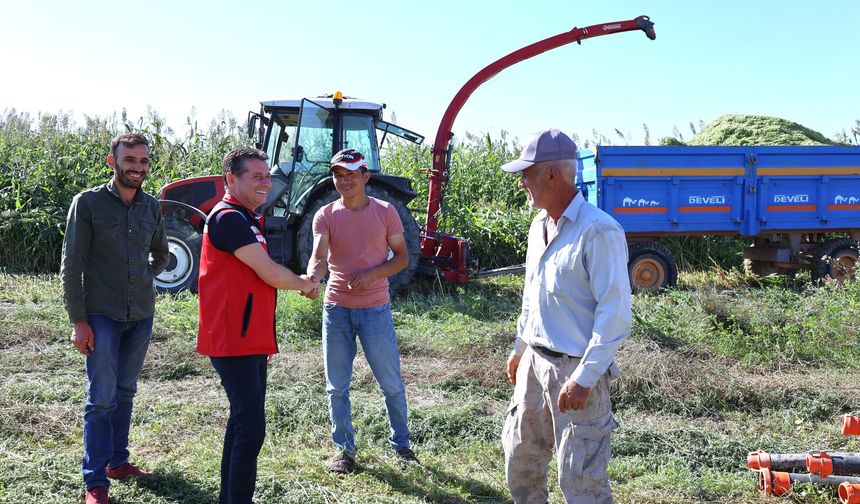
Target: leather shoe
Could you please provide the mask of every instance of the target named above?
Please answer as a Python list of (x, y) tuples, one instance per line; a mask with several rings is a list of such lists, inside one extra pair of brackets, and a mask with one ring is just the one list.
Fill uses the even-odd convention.
[(105, 486), (100, 486), (87, 490), (85, 496), (85, 504), (109, 504), (108, 490)]
[(134, 477), (145, 477), (153, 475), (154, 472), (143, 470), (128, 462), (126, 462), (112, 469), (108, 467), (106, 470), (107, 477), (116, 480), (122, 480)]

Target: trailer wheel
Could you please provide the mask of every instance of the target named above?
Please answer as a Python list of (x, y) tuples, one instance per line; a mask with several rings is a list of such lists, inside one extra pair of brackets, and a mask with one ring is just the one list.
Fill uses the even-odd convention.
[(812, 273), (813, 279), (821, 281), (829, 278), (840, 282), (856, 280), (858, 273), (858, 262), (860, 262), (860, 242), (847, 238), (836, 238), (825, 241), (816, 251), (812, 266)]
[(167, 218), (164, 223), (169, 252), (168, 266), (155, 279), (156, 288), (158, 292), (177, 293), (186, 289), (194, 293), (197, 292), (199, 266), (202, 237), (195, 227), (187, 221), (171, 218)]
[(670, 250), (662, 244), (655, 242), (641, 242), (630, 245), (629, 254), (628, 269), (631, 287), (633, 292), (657, 292), (675, 285), (677, 280), (677, 269), (674, 258)]
[[(409, 260), (408, 266), (396, 274), (389, 277), (389, 292), (393, 296), (401, 292), (409, 286), (417, 268), (420, 256), (419, 226), (404, 202), (390, 193), (385, 189), (377, 186), (367, 185), (366, 190), (367, 195), (388, 202), (394, 206), (398, 213), (403, 225)], [(327, 204), (339, 198), (339, 194), (334, 190), (329, 190), (308, 205), (307, 210), (300, 224), (297, 236), (297, 252), (299, 271), (306, 271), (307, 265), (312, 254), (313, 238), (312, 224), (314, 216), (318, 210)]]

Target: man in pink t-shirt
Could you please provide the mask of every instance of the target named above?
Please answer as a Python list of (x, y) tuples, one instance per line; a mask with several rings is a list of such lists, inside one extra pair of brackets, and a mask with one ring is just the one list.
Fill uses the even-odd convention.
[[(331, 159), (331, 172), (335, 187), (341, 198), (323, 207), (315, 214), (313, 223), (314, 245), (306, 274), (314, 279), (322, 279), (330, 269), (325, 295), (322, 327), (326, 382), (333, 440), (338, 450), (329, 467), (332, 472), (346, 474), (354, 472), (356, 449), (349, 396), (353, 365), (357, 349), (356, 335), (360, 341), (368, 363), (383, 393), (391, 431), (389, 442), (400, 461), (419, 463), (410, 446), (405, 388), (400, 371), (400, 359), (391, 311), (387, 278), (408, 265), (408, 254), (401, 221), (395, 208), (387, 202), (366, 196), (365, 187), (371, 177), (362, 154), (352, 149), (343, 149)], [(307, 295), (313, 299), (319, 294), (317, 289)]]

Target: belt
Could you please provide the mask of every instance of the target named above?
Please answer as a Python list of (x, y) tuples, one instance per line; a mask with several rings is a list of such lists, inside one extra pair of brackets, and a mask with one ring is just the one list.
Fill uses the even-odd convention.
[(542, 346), (536, 345), (529, 345), (536, 353), (540, 354), (546, 358), (561, 358), (565, 357), (574, 358), (578, 358), (580, 357), (571, 356), (567, 354), (555, 351)]

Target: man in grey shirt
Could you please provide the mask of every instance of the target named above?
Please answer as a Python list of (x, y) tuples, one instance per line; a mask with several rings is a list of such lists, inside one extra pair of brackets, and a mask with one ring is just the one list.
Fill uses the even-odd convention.
[(168, 260), (168, 248), (158, 201), (140, 189), (150, 167), (149, 141), (141, 134), (125, 134), (112, 139), (107, 163), (113, 170), (113, 177), (105, 184), (78, 194), (70, 205), (64, 239), (61, 274), (64, 290), (64, 304), (73, 325), (72, 342), (76, 349), (86, 356), (87, 392), (83, 431), (84, 452), (82, 470), (86, 491), (85, 504), (108, 504), (108, 478), (121, 479), (151, 474), (129, 463), (128, 441), (133, 398), (151, 335), (155, 302), (153, 278), (164, 269)]
[(571, 139), (555, 128), (533, 135), (519, 159), (501, 166), (505, 172), (520, 174), (519, 187), (525, 191), (530, 206), (541, 210), (534, 219), (529, 232), (523, 300), (514, 347), (507, 361), (508, 378), (515, 387), (502, 435), (506, 460), (506, 479), (515, 503), (548, 502), (547, 474), (554, 447), (557, 455), (559, 484), (567, 503), (608, 503), (613, 501), (606, 471), (610, 454), (610, 434), (618, 425), (613, 416), (609, 392), (609, 379), (619, 376), (613, 355), (629, 334), (632, 317), (626, 241), (622, 227), (607, 214), (586, 202), (575, 186), (576, 146)]

